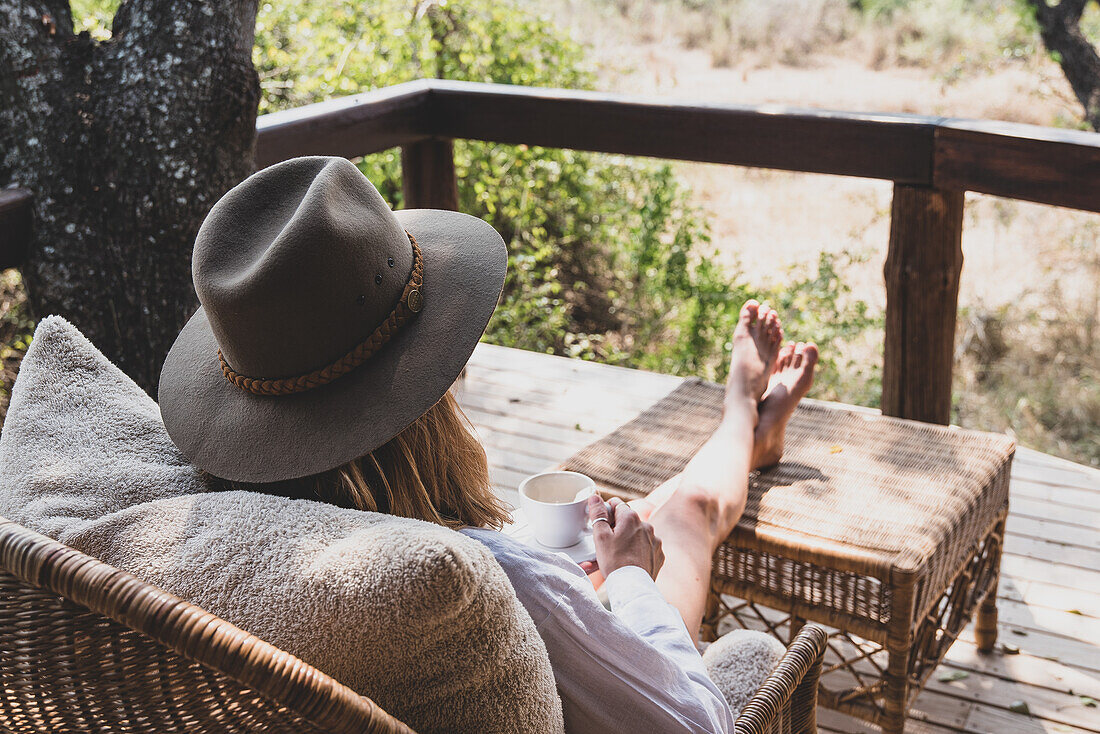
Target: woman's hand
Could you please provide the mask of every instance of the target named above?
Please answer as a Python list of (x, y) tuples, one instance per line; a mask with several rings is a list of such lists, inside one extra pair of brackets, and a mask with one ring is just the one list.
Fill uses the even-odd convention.
[(605, 578), (618, 568), (631, 565), (641, 567), (654, 579), (665, 561), (660, 539), (656, 537), (653, 526), (641, 520), (637, 513), (626, 503), (616, 499), (611, 500), (612, 517), (601, 497), (595, 495), (588, 500), (587, 511), (592, 528), (598, 567)]

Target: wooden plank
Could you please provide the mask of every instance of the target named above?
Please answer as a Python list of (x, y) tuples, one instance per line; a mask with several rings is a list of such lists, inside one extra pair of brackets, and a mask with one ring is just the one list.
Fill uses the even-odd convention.
[(1053, 521), (1029, 517), (1015, 512), (1011, 505), (1006, 529), (1010, 535), (1045, 539), (1053, 544), (1070, 546), (1100, 552), (1100, 529), (1065, 524)]
[[(1080, 640), (1073, 640), (1030, 630), (1025, 638), (1015, 635), (998, 639), (999, 642), (1010, 642), (1032, 657), (1039, 658), (1058, 663), (1094, 676), (1100, 671), (1100, 651), (1090, 643), (1084, 643)], [(960, 639), (976, 645), (972, 630), (969, 629), (960, 634)]]
[[(881, 729), (849, 716), (833, 711), (819, 707), (818, 712), (818, 721), (819, 731), (840, 734), (881, 734)], [(957, 734), (960, 730), (956, 728), (950, 728), (914, 719), (910, 719), (906, 726), (906, 734)]]
[(600, 436), (635, 416), (652, 402), (648, 400), (622, 399), (618, 396), (609, 394), (599, 386), (579, 383), (557, 391), (539, 388), (532, 380), (528, 389), (522, 390), (469, 381), (462, 389), (462, 394), (467, 395), (475, 406), (495, 405), (506, 414), (517, 414), (521, 411), (532, 420), (555, 426), (573, 426), (579, 423), (584, 425), (584, 430), (590, 432), (598, 431)]
[(431, 138), (403, 145), (401, 149), (403, 208), (408, 209), (425, 208), (458, 211), (457, 181), (454, 164), (453, 143), (450, 139)]
[[(1033, 652), (1044, 649), (1047, 637), (1057, 637), (1074, 642), (1082, 651), (1080, 658), (1088, 661), (1084, 667), (1100, 667), (1100, 651), (1087, 641), (1100, 640), (1100, 618), (1074, 614), (1055, 606), (1044, 606), (1007, 598), (998, 598), (999, 619), (1005, 633), (1011, 637), (999, 638), (1001, 642), (1015, 642), (1020, 635), (1013, 633), (1013, 629), (1026, 632), (1029, 638), (1034, 631), (1042, 637), (1033, 644), (1018, 645), (1022, 650), (1027, 649)], [(1050, 657), (1044, 652), (1039, 657)]]
[(20, 188), (0, 189), (0, 270), (21, 265), (30, 241), (33, 217), (32, 210), (32, 195), (30, 191)]
[(1058, 721), (1052, 721), (1036, 716), (1028, 716), (1003, 709), (976, 705), (965, 725), (965, 731), (986, 734), (992, 732), (1010, 732), (1014, 734), (1091, 734), (1100, 730), (1092, 727), (1084, 729), (1068, 725)]
[(599, 385), (638, 394), (652, 391), (657, 400), (685, 379), (677, 376), (614, 365), (609, 365), (594, 361), (577, 359), (482, 343), (477, 346), (471, 364), (497, 370), (510, 370), (523, 374), (551, 379), (557, 382), (580, 382)]
[(292, 157), (307, 155), (332, 155), (352, 158), (417, 141), (427, 136), (421, 131), (423, 112), (428, 100), (429, 83), (416, 81), (260, 116), (257, 121), (256, 165), (261, 168)]
[(546, 455), (567, 457), (591, 441), (594, 434), (585, 432), (580, 423), (567, 427), (537, 423), (516, 415), (503, 414), (484, 409), (460, 398), (463, 410), (479, 430), (484, 429), (508, 434), (515, 437), (517, 441), (528, 439), (540, 440), (544, 439), (561, 448), (552, 454)]
[(934, 137), (935, 160), (933, 185), (939, 188), (967, 190), (1090, 211), (1100, 211), (1100, 134), (992, 121), (944, 120), (938, 124)]
[(593, 92), (432, 80), (429, 122), (433, 134), (448, 137), (779, 169), (865, 177), (930, 185), (934, 127), (940, 118), (897, 114), (865, 114), (789, 108), (774, 105), (748, 106), (672, 103)]
[(1083, 473), (1066, 471), (1056, 467), (1044, 467), (1032, 465), (1023, 465), (1013, 473), (1014, 477), (1036, 484), (1062, 489), (1069, 488), (1077, 491), (1070, 493), (1088, 503), (1093, 504), (1100, 500), (1100, 482)]
[[(613, 380), (599, 380), (581, 379), (568, 381), (540, 375), (533, 372), (529, 373), (468, 367), (468, 374), (477, 391), (484, 392), (495, 391), (508, 393), (510, 397), (535, 402), (541, 398), (548, 399), (581, 394), (596, 398), (594, 402), (588, 402), (578, 405), (582, 415), (603, 412), (607, 406), (613, 406), (617, 411), (630, 410), (640, 412), (651, 406), (681, 382), (678, 377), (675, 382), (656, 386), (648, 381), (638, 390), (632, 390), (630, 384)], [(563, 415), (563, 420), (571, 417)]]
[(1083, 705), (1079, 696), (1071, 694), (1066, 690), (1054, 690), (1049, 688), (1032, 686), (1015, 681), (995, 679), (979, 674), (968, 674), (967, 678), (951, 681), (939, 681), (939, 674), (933, 674), (926, 685), (925, 690), (977, 703), (1009, 713), (1013, 702), (1025, 700), (1033, 716), (1052, 722), (1089, 729), (1100, 724), (1100, 713)]
[[(1094, 672), (1068, 666), (1056, 661), (1032, 656), (1024, 652), (1014, 655), (979, 653), (975, 644), (963, 638), (955, 642), (948, 651), (944, 664), (947, 668), (956, 668), (1000, 680), (1024, 683), (1034, 687), (1047, 688), (1077, 695), (1086, 695), (1100, 701), (1100, 682)], [(1002, 628), (1001, 634), (1006, 636), (999, 640), (1014, 644), (1015, 637)]]
[(1032, 479), (1014, 476), (1011, 488), (1012, 496), (1023, 496), (1075, 510), (1080, 509), (1088, 510), (1100, 506), (1100, 494), (1089, 489), (1058, 485), (1044, 482), (1037, 482)]
[(884, 271), (887, 297), (883, 377), (882, 410), (887, 415), (942, 424), (950, 423), (953, 356), (959, 284), (963, 258), (961, 246), (963, 195), (961, 191), (950, 191), (896, 184), (893, 193), (889, 247)]
[(1096, 541), (1091, 547), (1078, 546), (1047, 539), (1029, 537), (1006, 532), (1004, 547), (1006, 552), (1031, 558), (1042, 561), (1093, 571), (1100, 571), (1100, 534), (1095, 534)]
[[(1080, 586), (1068, 587), (1046, 582), (1052, 574), (1043, 574), (1044, 569), (1052, 570), (1058, 568), (1057, 564), (1034, 562), (1025, 567), (1015, 567), (1016, 575), (1006, 573), (1013, 583), (1019, 583), (1018, 597), (1013, 597), (1010, 589), (1000, 596), (1007, 598), (1017, 598), (1030, 606), (1050, 608), (1068, 612), (1078, 616), (1100, 618), (1100, 587), (1086, 585), (1090, 579), (1084, 580)], [(1016, 561), (1027, 563), (1032, 560), (1006, 553), (1004, 566), (1010, 566)], [(1027, 575), (1041, 576), (1037, 579), (1028, 579)]]
[(1034, 499), (1024, 496), (1013, 496), (1010, 489), (1010, 511), (1029, 517), (1072, 526), (1088, 530), (1093, 530), (1100, 526), (1100, 510), (1091, 510), (1075, 507), (1069, 507), (1042, 500)]
[[(1083, 593), (1100, 600), (1096, 593), (1087, 591), (1100, 589), (1100, 572), (1068, 567), (1031, 558), (1005, 553), (1002, 563), (1002, 571), (1009, 576), (1042, 581), (1051, 586), (1062, 587), (1066, 590), (1060, 594), (1067, 600)], [(1092, 602), (1094, 607), (1088, 613), (1092, 616), (1100, 616), (1100, 611), (1095, 608), (1096, 602)], [(1067, 601), (1067, 608), (1079, 608), (1072, 602)]]
[(1065, 459), (1040, 452), (1023, 446), (1017, 447), (1016, 460), (1022, 465), (1062, 470), (1083, 476), (1100, 485), (1100, 468), (1087, 466)]

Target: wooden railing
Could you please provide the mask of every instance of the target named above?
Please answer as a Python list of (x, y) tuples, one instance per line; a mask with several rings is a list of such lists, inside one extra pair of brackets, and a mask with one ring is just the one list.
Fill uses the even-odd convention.
[[(597, 93), (430, 80), (415, 82), (262, 116), (258, 122), (257, 165), (261, 167), (298, 155), (321, 154), (355, 157), (401, 145), (405, 206), (457, 209), (457, 191), (451, 141), (458, 138), (891, 180), (895, 184), (885, 273), (887, 297), (882, 409), (887, 414), (941, 423), (950, 419), (952, 362), (960, 271), (964, 191), (973, 191), (1089, 211), (1100, 211), (1100, 134), (1005, 123), (895, 114), (865, 114), (757, 106), (712, 105), (655, 102)], [(22, 189), (0, 191), (0, 267), (18, 266), (31, 231), (31, 194)]]

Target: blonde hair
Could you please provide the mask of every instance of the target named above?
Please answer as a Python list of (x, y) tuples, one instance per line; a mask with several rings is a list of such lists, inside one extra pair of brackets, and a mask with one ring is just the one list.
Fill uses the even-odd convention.
[(509, 519), (509, 509), (492, 491), (485, 451), (473, 431), (473, 427), (449, 391), (441, 400), (400, 433), (381, 447), (330, 471), (293, 481), (258, 485), (229, 484), (230, 488), (246, 489), (284, 496), (318, 500), (346, 508), (379, 512), (432, 522), (454, 529), (466, 526), (501, 528)]

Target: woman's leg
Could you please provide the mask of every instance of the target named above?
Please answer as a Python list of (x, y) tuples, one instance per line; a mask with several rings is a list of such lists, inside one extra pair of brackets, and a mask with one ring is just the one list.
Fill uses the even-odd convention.
[(654, 526), (657, 535), (662, 541), (666, 559), (656, 581), (666, 599), (679, 610), (691, 635), (696, 638), (704, 614), (709, 588), (712, 557), (719, 544), (727, 538), (745, 508), (749, 470), (776, 463), (781, 455), (784, 428), (799, 400), (805, 395), (811, 385), (818, 352), (813, 344), (790, 345), (780, 350), (781, 330), (774, 312), (751, 301), (743, 308), (735, 336), (722, 422), (682, 473), (643, 499), (630, 504)]

